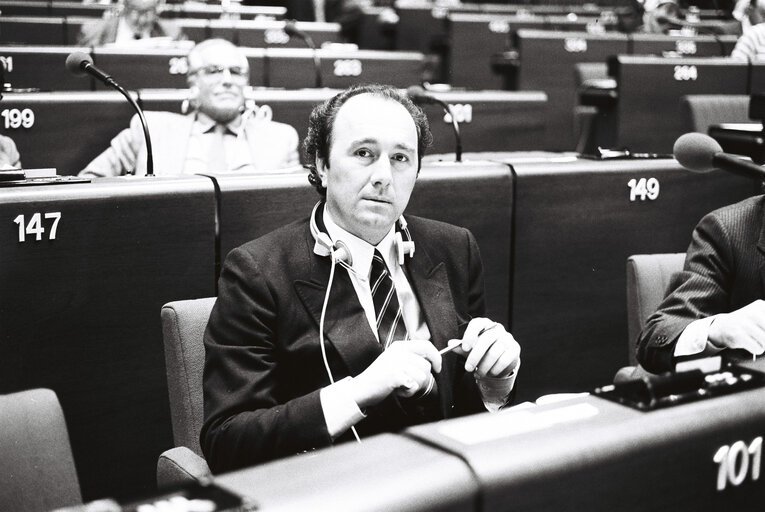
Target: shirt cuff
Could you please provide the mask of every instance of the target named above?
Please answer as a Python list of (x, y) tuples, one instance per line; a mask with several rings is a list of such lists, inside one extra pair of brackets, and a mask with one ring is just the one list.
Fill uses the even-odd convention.
[(716, 317), (716, 315), (693, 321), (682, 332), (676, 344), (674, 354), (675, 357), (687, 356), (699, 354), (712, 355), (721, 351), (722, 349), (714, 346), (708, 340), (708, 333), (711, 324)]
[(320, 399), (328, 432), (333, 440), (345, 432), (351, 427), (366, 417), (353, 399), (348, 387), (352, 379), (350, 376), (345, 378), (320, 390)]

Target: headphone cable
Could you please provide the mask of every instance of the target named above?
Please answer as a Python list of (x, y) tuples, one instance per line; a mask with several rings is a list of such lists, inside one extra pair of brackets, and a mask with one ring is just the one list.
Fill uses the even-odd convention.
[[(328, 362), (325, 345), (324, 334), (324, 326), (327, 306), (328, 306), (329, 297), (334, 279), (335, 271), (337, 260), (334, 251), (330, 251), (331, 263), (330, 275), (321, 312), (319, 330), (320, 346), (324, 365), (331, 384), (335, 384), (335, 382)], [(357, 442), (361, 442), (360, 438), (353, 424), (350, 428)]]

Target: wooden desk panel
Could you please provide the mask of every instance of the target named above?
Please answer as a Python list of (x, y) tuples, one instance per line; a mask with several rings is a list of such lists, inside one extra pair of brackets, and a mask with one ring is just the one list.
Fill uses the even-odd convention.
[(103, 179), (91, 183), (3, 188), (0, 197), (0, 215), (4, 220), (0, 229), (3, 291), (0, 297), (0, 393), (47, 386), (57, 392), (64, 410), (84, 500), (103, 497), (132, 498), (154, 492), (157, 456), (172, 444), (160, 316), (160, 306), (169, 301), (214, 295), (215, 196), (210, 179), (200, 177), (168, 179), (155, 177)]
[(75, 175), (91, 161), (108, 147), (112, 138), (129, 126), (129, 120), (136, 112), (119, 92), (70, 92), (54, 93), (5, 93), (0, 106), (0, 133), (10, 137), (15, 141), (21, 156), (21, 161), (26, 169), (55, 167), (60, 175)]
[[(523, 347), (523, 366), (518, 382), (518, 400), (530, 400), (547, 393), (589, 390), (610, 381), (618, 369), (628, 364), (628, 344), (626, 310), (626, 258), (633, 254), (684, 252), (687, 248), (693, 228), (703, 215), (718, 207), (735, 202), (758, 193), (756, 185), (748, 180), (721, 171), (704, 174), (687, 172), (672, 159), (656, 160), (575, 161), (570, 163), (514, 163), (515, 178), (511, 308), (511, 330)], [(659, 193), (655, 200), (635, 189), (639, 180), (658, 180)], [(633, 201), (630, 197), (632, 189), (637, 191)]]

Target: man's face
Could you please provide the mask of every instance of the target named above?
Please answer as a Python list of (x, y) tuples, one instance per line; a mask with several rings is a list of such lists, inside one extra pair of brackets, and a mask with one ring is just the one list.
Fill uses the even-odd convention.
[(150, 32), (152, 27), (157, 20), (158, 16), (157, 12), (159, 0), (126, 0), (125, 5), (125, 19), (134, 32), (140, 34), (146, 32)]
[(197, 89), (196, 99), (199, 110), (220, 123), (226, 123), (234, 119), (239, 113), (244, 104), (244, 90), (249, 81), (249, 69), (247, 59), (232, 46), (220, 44), (207, 47), (198, 54), (199, 58), (190, 63), (193, 74), (189, 84)]
[(361, 94), (351, 98), (340, 108), (334, 120), (328, 166), (318, 159), (317, 168), (323, 184), (327, 189), (327, 206), (333, 218), (342, 228), (376, 246), (406, 208), (417, 177), (418, 169), (418, 140), (416, 126), (408, 111), (398, 102), (369, 94)]

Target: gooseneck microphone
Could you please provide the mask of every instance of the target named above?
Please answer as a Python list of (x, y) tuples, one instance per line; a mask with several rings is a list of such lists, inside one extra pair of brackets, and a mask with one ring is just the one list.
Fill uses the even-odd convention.
[(674, 156), (681, 165), (690, 171), (699, 172), (708, 172), (715, 169), (722, 169), (738, 175), (759, 180), (765, 180), (765, 169), (758, 165), (728, 153), (724, 153), (718, 142), (705, 134), (693, 132), (685, 134), (678, 138), (673, 147)]
[(414, 85), (407, 88), (407, 94), (415, 103), (422, 104), (437, 104), (441, 106), (446, 114), (448, 114), (452, 121), (452, 125), (455, 138), (455, 162), (462, 162), (462, 146), (459, 125), (448, 104), (441, 100), (427, 93), (423, 87)]
[(307, 33), (297, 28), (296, 23), (292, 20), (285, 22), (284, 31), (290, 38), (296, 37), (304, 41), (305, 43), (312, 51), (315, 75), (315, 88), (321, 88), (323, 84), (320, 58), (317, 49), (313, 40)]
[(113, 88), (120, 92), (128, 101), (133, 107), (137, 113), (141, 122), (144, 134), (147, 151), (147, 176), (154, 176), (153, 167), (153, 158), (151, 142), (148, 126), (143, 111), (132, 96), (109, 75), (95, 66), (90, 55), (82, 52), (73, 52), (66, 58), (66, 68), (75, 75), (82, 76), (89, 74), (108, 86)]

